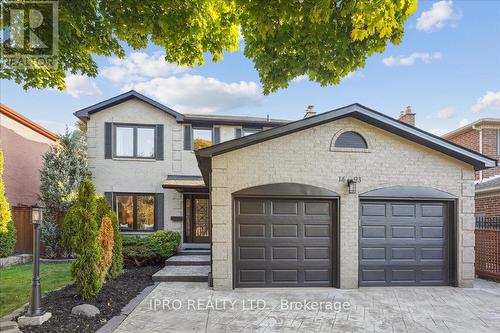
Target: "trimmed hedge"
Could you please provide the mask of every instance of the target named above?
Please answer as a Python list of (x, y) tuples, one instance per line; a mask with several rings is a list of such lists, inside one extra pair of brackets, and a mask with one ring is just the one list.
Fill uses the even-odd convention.
[(0, 258), (3, 257), (7, 257), (13, 254), (15, 250), (16, 240), (16, 230), (14, 224), (12, 220), (10, 220), (7, 225), (7, 232), (5, 233), (1, 233), (0, 231)]
[(175, 254), (180, 243), (181, 237), (179, 233), (172, 231), (162, 230), (145, 237), (137, 236), (122, 236), (123, 240), (123, 256), (126, 264), (136, 266), (141, 266), (161, 264), (167, 258)]

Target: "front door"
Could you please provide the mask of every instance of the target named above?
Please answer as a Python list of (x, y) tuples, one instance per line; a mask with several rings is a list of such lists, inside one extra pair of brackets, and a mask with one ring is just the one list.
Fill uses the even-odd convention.
[(209, 203), (208, 195), (204, 194), (184, 194), (184, 220), (185, 242), (206, 243), (210, 242), (211, 237), (210, 233), (211, 231)]

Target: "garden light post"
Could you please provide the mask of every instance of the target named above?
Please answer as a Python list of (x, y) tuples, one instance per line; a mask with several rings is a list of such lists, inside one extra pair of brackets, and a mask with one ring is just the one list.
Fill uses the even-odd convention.
[(19, 327), (35, 325), (41, 325), (51, 317), (51, 313), (43, 311), (41, 304), (41, 294), (40, 271), (40, 237), (42, 222), (42, 211), (43, 207), (39, 205), (32, 207), (32, 211), (31, 218), (33, 226), (33, 256), (32, 260), (33, 264), (33, 272), (31, 298), (28, 310), (26, 314), (18, 318), (18, 323)]
[(31, 302), (30, 300), (28, 315), (32, 317), (37, 316), (42, 316), (44, 312), (41, 306), (41, 295), (40, 272), (40, 236), (43, 212), (42, 211), (42, 207), (36, 206), (31, 209), (32, 211), (33, 237), (33, 276), (32, 283)]

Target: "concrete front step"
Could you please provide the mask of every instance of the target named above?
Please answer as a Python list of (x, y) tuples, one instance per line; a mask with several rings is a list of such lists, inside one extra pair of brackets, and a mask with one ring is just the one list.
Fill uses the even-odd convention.
[(206, 265), (210, 265), (210, 255), (181, 255), (177, 254), (165, 260), (165, 265), (170, 266), (189, 266)]
[(199, 250), (195, 249), (191, 249), (187, 250), (185, 249), (181, 249), (177, 251), (177, 255), (210, 255), (210, 250), (206, 250), (200, 249)]
[(208, 243), (184, 243), (181, 245), (181, 249), (188, 250), (198, 250), (202, 249), (205, 250), (209, 250), (210, 248), (210, 244)]
[(161, 270), (156, 273), (152, 276), (153, 281), (158, 282), (208, 282), (208, 274), (210, 270), (210, 266), (204, 265), (199, 265), (197, 266), (166, 266)]

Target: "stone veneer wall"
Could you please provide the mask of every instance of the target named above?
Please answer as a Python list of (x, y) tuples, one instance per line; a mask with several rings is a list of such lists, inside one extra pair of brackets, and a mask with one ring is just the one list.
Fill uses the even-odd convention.
[[(233, 272), (232, 243), (232, 193), (244, 188), (271, 183), (286, 182), (302, 183), (327, 188), (340, 194), (340, 249), (340, 288), (358, 288), (358, 215), (359, 203), (358, 194), (375, 189), (396, 185), (427, 186), (450, 193), (458, 197), (458, 242), (457, 261), (459, 286), (470, 287), (474, 278), (474, 172), (473, 167), (465, 163), (365, 123), (352, 118), (345, 118), (340, 120), (321, 125), (213, 157), (212, 162), (212, 206), (213, 276), (215, 289), (231, 289)], [(330, 151), (332, 139), (338, 131), (348, 129), (357, 131), (367, 139), (369, 147), (368, 151), (356, 152), (347, 150), (337, 151)], [(348, 194), (346, 184), (339, 182), (339, 176), (354, 177), (362, 177), (362, 182), (357, 185), (357, 194)]]

